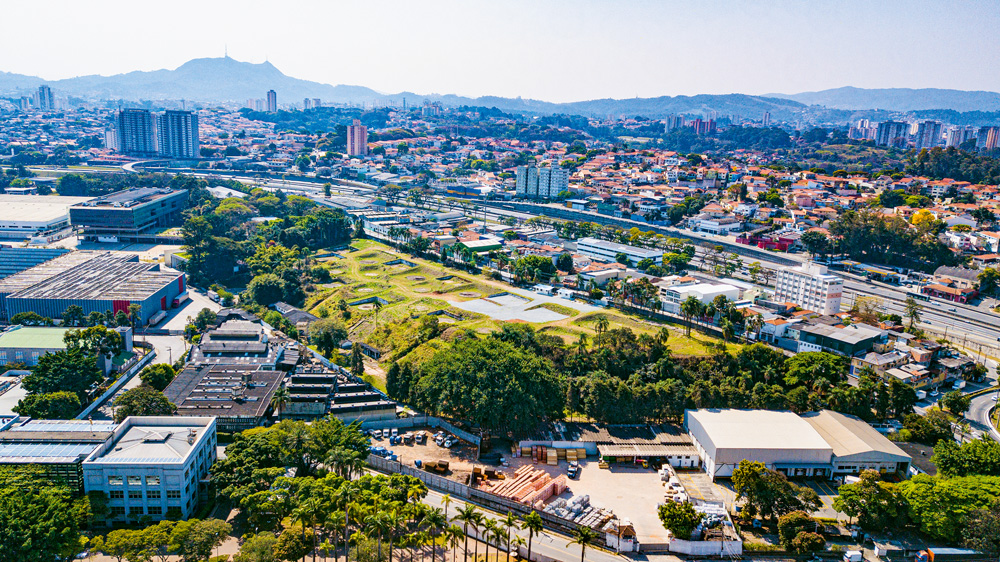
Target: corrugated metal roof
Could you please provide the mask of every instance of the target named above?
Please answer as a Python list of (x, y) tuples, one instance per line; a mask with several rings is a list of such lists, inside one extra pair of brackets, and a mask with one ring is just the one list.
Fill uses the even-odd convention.
[(896, 457), (901, 461), (909, 461), (911, 457), (905, 452), (865, 422), (859, 418), (828, 410), (807, 413), (800, 416), (807, 422), (830, 444), (836, 457), (843, 457), (874, 452)]

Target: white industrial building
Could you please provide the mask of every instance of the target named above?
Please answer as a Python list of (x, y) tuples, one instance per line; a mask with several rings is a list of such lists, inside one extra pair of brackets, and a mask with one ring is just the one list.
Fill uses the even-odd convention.
[(911, 458), (866, 423), (858, 418), (826, 410), (802, 415), (787, 411), (724, 409), (701, 409), (685, 411), (685, 426), (689, 432), (707, 473), (713, 478), (730, 477), (742, 460), (756, 461), (789, 477), (830, 477), (858, 473), (868, 468), (887, 474), (907, 475)]
[(581, 254), (590, 258), (608, 262), (615, 262), (619, 253), (627, 256), (631, 265), (636, 265), (641, 261), (648, 258), (658, 265), (662, 265), (663, 252), (659, 250), (643, 248), (587, 237), (577, 241), (577, 251)]
[(112, 522), (135, 521), (146, 515), (153, 520), (163, 520), (169, 512), (173, 518), (186, 519), (195, 513), (201, 496), (206, 492), (209, 470), (216, 458), (216, 417), (129, 417), (116, 428), (110, 438), (83, 461), (84, 488), (87, 492), (100, 491), (108, 495), (109, 518)]
[(69, 227), (69, 207), (89, 201), (92, 197), (78, 197), (0, 194), (0, 238), (9, 239), (23, 239), (50, 234)]
[(668, 285), (657, 283), (663, 311), (677, 315), (681, 314), (680, 305), (692, 295), (703, 304), (709, 304), (719, 296), (723, 296), (732, 301), (738, 300), (741, 292), (740, 288), (729, 284), (693, 283)]
[(791, 302), (805, 309), (826, 315), (840, 313), (843, 285), (843, 279), (835, 275), (829, 274), (826, 267), (815, 263), (809, 263), (795, 268), (782, 268), (778, 270), (775, 285), (775, 295), (774, 300), (778, 302)]

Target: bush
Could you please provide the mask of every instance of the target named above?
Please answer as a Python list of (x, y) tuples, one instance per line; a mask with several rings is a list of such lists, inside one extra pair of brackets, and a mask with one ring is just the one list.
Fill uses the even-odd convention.
[(820, 551), (825, 549), (825, 538), (816, 533), (803, 531), (796, 535), (789, 546), (790, 551), (797, 554), (801, 554)]
[(779, 517), (778, 528), (779, 539), (781, 543), (786, 549), (790, 549), (793, 541), (799, 534), (805, 531), (814, 531), (816, 528), (816, 522), (803, 511), (795, 511)]

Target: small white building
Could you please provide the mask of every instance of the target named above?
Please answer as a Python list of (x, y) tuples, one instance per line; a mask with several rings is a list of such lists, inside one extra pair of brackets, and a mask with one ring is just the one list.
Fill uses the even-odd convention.
[(775, 286), (775, 300), (782, 302), (791, 302), (805, 309), (827, 315), (835, 314), (840, 312), (843, 289), (843, 278), (827, 273), (827, 267), (813, 263), (809, 263), (795, 268), (782, 268), (778, 270)]
[(651, 259), (656, 265), (662, 265), (663, 252), (661, 250), (641, 248), (589, 237), (577, 240), (577, 251), (585, 256), (602, 261), (615, 262), (619, 254), (624, 254), (633, 266), (646, 259)]
[(104, 492), (109, 498), (109, 518), (111, 522), (137, 521), (141, 516), (148, 516), (153, 520), (161, 520), (170, 515), (185, 520), (195, 513), (200, 499), (207, 490), (209, 469), (216, 459), (216, 417), (164, 417), (128, 417), (120, 424), (106, 442), (91, 453), (82, 463), (85, 492)]
[(734, 301), (740, 298), (740, 288), (729, 284), (693, 283), (689, 284), (667, 285), (658, 285), (663, 311), (677, 315), (681, 314), (680, 304), (692, 296), (704, 305), (710, 303), (719, 296), (724, 296), (728, 299)]

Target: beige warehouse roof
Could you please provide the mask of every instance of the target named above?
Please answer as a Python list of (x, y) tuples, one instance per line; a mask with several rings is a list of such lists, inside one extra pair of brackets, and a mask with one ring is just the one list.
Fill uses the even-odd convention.
[(894, 457), (901, 461), (909, 462), (912, 458), (901, 449), (865, 422), (859, 418), (828, 410), (803, 414), (802, 417), (832, 446), (834, 455), (838, 458), (875, 452)]
[(5, 223), (11, 222), (18, 223), (34, 222), (43, 223), (68, 218), (70, 206), (90, 201), (91, 197), (24, 195), (0, 194), (0, 222)]
[(716, 449), (763, 450), (811, 450), (830, 451), (831, 447), (811, 425), (793, 412), (786, 411), (725, 409), (698, 409), (685, 412), (690, 427), (692, 419), (704, 429)]

